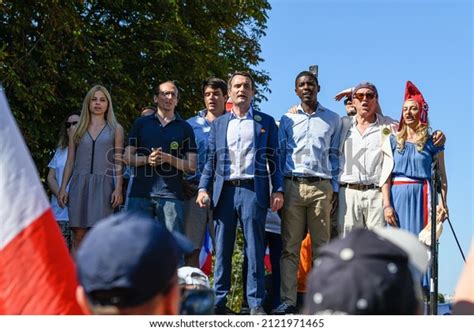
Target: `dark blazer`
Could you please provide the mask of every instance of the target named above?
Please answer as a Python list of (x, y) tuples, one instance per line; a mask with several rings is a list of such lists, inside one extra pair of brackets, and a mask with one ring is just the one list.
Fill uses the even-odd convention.
[[(280, 163), (278, 145), (278, 129), (274, 119), (269, 115), (253, 110), (254, 128), (254, 135), (255, 139), (254, 144), (255, 152), (254, 167), (255, 171), (254, 184), (258, 203), (261, 207), (268, 208), (270, 199), (269, 178), (271, 176), (272, 188), (272, 192), (283, 192), (282, 183), (283, 178)], [(213, 182), (212, 193), (212, 200), (215, 207), (217, 205), (222, 190), (226, 168), (225, 165), (230, 163), (227, 141), (227, 130), (229, 121), (231, 117), (231, 112), (219, 117), (212, 122), (209, 140), (209, 146), (207, 160), (199, 184), (199, 189), (205, 189), (209, 192)]]

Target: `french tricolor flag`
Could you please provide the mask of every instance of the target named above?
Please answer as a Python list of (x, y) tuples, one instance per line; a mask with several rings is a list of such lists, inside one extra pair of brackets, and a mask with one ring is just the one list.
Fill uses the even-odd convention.
[(213, 249), (212, 240), (208, 229), (206, 226), (206, 231), (204, 239), (204, 242), (200, 252), (199, 259), (199, 266), (202, 271), (207, 275), (209, 276), (212, 272), (212, 253)]
[(10, 110), (3, 90), (0, 85), (0, 314), (82, 314), (75, 298), (77, 283), (75, 268), (52, 212), (32, 159)]

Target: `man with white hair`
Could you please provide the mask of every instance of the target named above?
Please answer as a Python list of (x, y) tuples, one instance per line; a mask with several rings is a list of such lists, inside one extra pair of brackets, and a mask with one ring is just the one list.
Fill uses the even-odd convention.
[[(345, 235), (355, 228), (361, 227), (371, 229), (386, 226), (387, 223), (396, 227), (396, 216), (390, 200), (390, 179), (393, 166), (393, 157), (390, 144), (389, 136), (396, 133), (398, 129), (398, 122), (387, 116), (381, 115), (378, 90), (374, 84), (367, 82), (362, 82), (355, 87), (346, 91), (350, 91), (353, 105), (358, 113), (351, 117), (343, 117), (339, 148), (341, 155), (339, 162), (340, 170), (339, 181), (340, 187), (339, 191), (337, 215), (340, 234)], [(439, 130), (432, 135), (436, 146), (444, 145), (445, 137)], [(338, 100), (344, 91), (335, 96)]]

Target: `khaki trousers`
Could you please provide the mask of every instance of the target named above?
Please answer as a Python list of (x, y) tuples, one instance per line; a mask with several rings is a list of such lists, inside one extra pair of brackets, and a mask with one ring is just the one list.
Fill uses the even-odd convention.
[(339, 191), (338, 200), (338, 208), (337, 215), (340, 235), (344, 236), (355, 228), (363, 228), (372, 229), (376, 227), (386, 227), (386, 221), (384, 220), (383, 205), (383, 199), (382, 192), (377, 189), (372, 189), (364, 191), (343, 187), (341, 186)]
[(282, 225), (281, 234), (283, 247), (281, 261), (281, 300), (292, 306), (296, 305), (297, 289), (297, 274), (300, 258), (300, 254), (301, 244), (308, 231), (311, 237), (312, 257), (313, 262), (317, 256), (319, 247), (329, 241), (330, 237), (330, 222), (331, 200), (333, 195), (333, 191), (330, 180), (326, 180), (310, 183), (302, 183), (293, 181), (286, 178), (284, 184), (285, 200), (282, 212)]

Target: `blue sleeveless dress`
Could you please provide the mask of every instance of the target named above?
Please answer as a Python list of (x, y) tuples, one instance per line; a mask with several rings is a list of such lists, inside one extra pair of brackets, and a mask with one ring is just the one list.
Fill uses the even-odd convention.
[[(398, 151), (396, 147), (396, 138), (392, 135), (390, 140), (394, 158), (394, 168), (392, 172), (391, 202), (396, 214), (398, 225), (401, 229), (407, 230), (417, 236), (420, 232), (430, 220), (431, 208), (431, 200), (432, 192), (430, 183), (432, 172), (432, 162), (437, 153), (444, 150), (444, 146), (439, 148), (434, 146), (431, 136), (427, 141), (422, 151), (417, 151), (415, 143), (405, 142), (405, 147), (403, 151)], [(423, 286), (428, 286), (429, 282), (428, 273), (423, 278)]]

